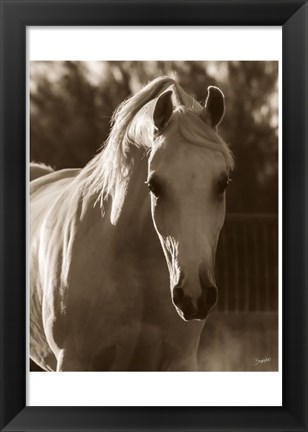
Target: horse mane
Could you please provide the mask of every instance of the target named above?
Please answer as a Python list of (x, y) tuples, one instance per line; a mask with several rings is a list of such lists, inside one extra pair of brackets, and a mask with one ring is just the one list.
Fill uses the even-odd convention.
[[(190, 107), (186, 107), (188, 95), (177, 85), (173, 79), (167, 76), (163, 76), (152, 81), (121, 104), (114, 113), (111, 120), (111, 130), (108, 138), (104, 146), (100, 148), (99, 153), (81, 170), (79, 175), (75, 180), (79, 182), (78, 189), (83, 191), (83, 197), (86, 201), (95, 196), (95, 204), (99, 202), (103, 213), (104, 211), (104, 202), (110, 196), (112, 200), (111, 217), (111, 223), (115, 225), (122, 209), (133, 164), (130, 149), (131, 145), (146, 147), (150, 145), (149, 139), (149, 120), (152, 107), (150, 103), (160, 96), (167, 88), (172, 86), (176, 105), (174, 118), (170, 125), (178, 124), (180, 133), (190, 144), (202, 145), (222, 152), (226, 159), (228, 171), (233, 169), (233, 156), (228, 146), (217, 133), (200, 119), (198, 115), (203, 108), (195, 99), (190, 98)], [(191, 121), (195, 126), (192, 132)]]
[(79, 178), (84, 198), (88, 199), (93, 196), (98, 195), (95, 203), (99, 201), (102, 209), (105, 200), (110, 196), (112, 197), (112, 203), (111, 222), (115, 225), (119, 216), (125, 197), (128, 183), (132, 167), (132, 161), (129, 155), (129, 145), (131, 141), (128, 134), (129, 128), (134, 118), (140, 109), (149, 102), (159, 96), (166, 88), (174, 83), (173, 79), (167, 76), (163, 76), (152, 81), (121, 104), (114, 113), (111, 120), (111, 130), (108, 138), (105, 144), (98, 154), (90, 161), (80, 173)]

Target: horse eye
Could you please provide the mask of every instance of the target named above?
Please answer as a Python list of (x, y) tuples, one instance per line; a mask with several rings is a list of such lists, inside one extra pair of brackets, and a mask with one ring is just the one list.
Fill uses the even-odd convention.
[(231, 182), (232, 181), (229, 177), (225, 177), (219, 181), (217, 185), (217, 191), (219, 195), (221, 195), (226, 191), (227, 187)]
[(153, 179), (148, 180), (146, 183), (150, 191), (154, 196), (158, 198), (161, 194), (161, 185), (158, 181), (158, 180), (153, 178)]

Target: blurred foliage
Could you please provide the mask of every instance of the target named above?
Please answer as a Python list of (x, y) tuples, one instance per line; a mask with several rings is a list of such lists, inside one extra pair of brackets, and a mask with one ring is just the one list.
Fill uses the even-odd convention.
[(174, 76), (186, 92), (195, 96), (198, 101), (205, 101), (207, 85), (218, 85), (225, 94), (227, 107), (226, 114), (220, 128), (220, 133), (229, 144), (235, 154), (236, 168), (233, 174), (233, 182), (228, 192), (228, 211), (237, 212), (277, 212), (278, 196), (278, 132), (277, 128), (278, 116), (278, 62), (186, 62), (182, 61), (158, 62), (125, 62), (31, 62), (30, 147), (31, 160), (46, 163), (58, 169), (66, 167), (82, 167), (92, 158), (99, 147), (108, 136), (111, 116), (115, 108), (133, 92), (139, 89), (150, 80), (162, 75)]

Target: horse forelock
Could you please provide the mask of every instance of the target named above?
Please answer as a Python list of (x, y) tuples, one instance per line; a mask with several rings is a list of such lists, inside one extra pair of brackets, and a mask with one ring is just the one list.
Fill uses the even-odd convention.
[(221, 152), (225, 158), (228, 172), (231, 172), (234, 167), (234, 158), (232, 152), (227, 144), (218, 134), (213, 128), (203, 122), (199, 115), (199, 106), (196, 111), (194, 108), (190, 109), (182, 106), (176, 111), (177, 117), (177, 122), (180, 133), (187, 143), (203, 147), (215, 151)]

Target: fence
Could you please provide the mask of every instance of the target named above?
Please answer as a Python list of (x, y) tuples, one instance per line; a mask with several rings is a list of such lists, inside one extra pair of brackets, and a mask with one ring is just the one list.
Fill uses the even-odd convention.
[(218, 311), (229, 312), (258, 312), (277, 311), (278, 307), (278, 220), (277, 215), (267, 214), (228, 214), (219, 241), (216, 259), (216, 279), (219, 290), (219, 299), (217, 307)]

